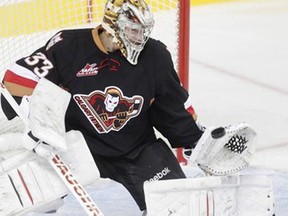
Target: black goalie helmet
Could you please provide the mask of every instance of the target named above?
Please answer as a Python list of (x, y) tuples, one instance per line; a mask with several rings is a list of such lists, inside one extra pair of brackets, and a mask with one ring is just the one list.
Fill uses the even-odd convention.
[(149, 38), (154, 25), (154, 20), (153, 15), (149, 7), (144, 0), (108, 0), (105, 7), (104, 16), (102, 25), (105, 30), (113, 37), (113, 42), (118, 44), (122, 53), (130, 63), (134, 65), (137, 64), (138, 58), (140, 53), (144, 47), (145, 44)]

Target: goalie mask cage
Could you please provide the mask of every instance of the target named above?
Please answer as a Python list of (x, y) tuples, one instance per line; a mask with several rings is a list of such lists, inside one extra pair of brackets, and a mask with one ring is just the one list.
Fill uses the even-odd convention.
[[(0, 71), (1, 79), (8, 66), (18, 59), (28, 55), (46, 43), (48, 39), (54, 35), (58, 31), (63, 29), (84, 28), (94, 27), (100, 23), (103, 16), (104, 8), (106, 0), (1, 0), (0, 5), (0, 50)], [(155, 21), (155, 26), (152, 32), (152, 37), (160, 40), (166, 44), (172, 55), (173, 60), (183, 86), (188, 90), (188, 79), (189, 43), (189, 26), (190, 0), (145, 0), (153, 10)], [(177, 151), (178, 161), (186, 163), (182, 155), (182, 150)]]

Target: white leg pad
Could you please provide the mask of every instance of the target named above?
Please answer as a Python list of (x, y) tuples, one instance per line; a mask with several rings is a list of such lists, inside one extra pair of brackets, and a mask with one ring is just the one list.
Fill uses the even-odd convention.
[(42, 159), (35, 159), (24, 164), (15, 169), (13, 169), (6, 173), (1, 175), (0, 179), (1, 183), (4, 187), (0, 189), (0, 212), (3, 212), (3, 215), (21, 215), (25, 212), (26, 213), (44, 204), (44, 203), (48, 203), (67, 194), (68, 190), (61, 180), (50, 166), (46, 160)]
[(243, 176), (202, 177), (204, 178), (188, 179), (164, 180), (153, 182), (145, 182), (144, 187), (148, 216), (166, 216), (170, 215), (185, 216), (189, 215), (190, 216), (272, 216), (274, 212), (273, 202), (272, 183), (267, 176), (241, 175)]
[[(20, 150), (12, 150), (0, 152), (0, 215), (15, 216), (27, 214), (27, 213), (37, 211), (43, 211), (53, 202), (58, 202), (61, 197), (69, 193), (69, 190), (56, 173), (45, 158), (41, 158), (36, 154), (24, 149)], [(74, 174), (78, 181), (84, 186), (93, 183), (99, 179), (100, 175), (85, 141), (82, 135), (79, 131), (70, 131), (65, 135), (65, 139), (68, 145), (68, 151), (60, 155)]]

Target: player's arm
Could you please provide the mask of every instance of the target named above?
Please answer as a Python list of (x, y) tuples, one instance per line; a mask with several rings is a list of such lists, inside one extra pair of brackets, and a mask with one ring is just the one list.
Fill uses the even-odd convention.
[[(9, 82), (7, 82), (4, 80), (3, 82), (6, 88), (10, 93), (18, 104), (20, 105), (24, 112), (28, 111), (27, 110), (28, 104), (28, 96), (30, 96), (33, 92), (33, 88), (26, 87), (21, 85)], [(9, 119), (10, 120), (17, 116), (16, 112), (12, 108), (8, 102), (2, 94), (1, 97), (1, 106), (4, 113), (8, 120)]]
[[(57, 72), (55, 68), (63, 67), (64, 61), (56, 64), (55, 52), (61, 53), (65, 56), (62, 52), (65, 48), (68, 40), (69, 42), (69, 36), (64, 42), (64, 32), (59, 32), (48, 41), (45, 46), (41, 47), (30, 55), (22, 58), (17, 61), (8, 68), (2, 81), (2, 82), (10, 93), (14, 98), (19, 105), (25, 110), (28, 106), (23, 103), (27, 103), (27, 96), (30, 96), (33, 92), (34, 89), (41, 78), (44, 77), (55, 83), (58, 83)], [(1, 105), (4, 112), (7, 118), (10, 119), (14, 118), (17, 115), (3, 96), (1, 96)]]
[(10, 93), (11, 95), (19, 97), (22, 97), (26, 95), (30, 96), (33, 93), (33, 89), (35, 88), (28, 87), (18, 84), (11, 82), (9, 82), (4, 80), (3, 82), (6, 88)]
[[(25, 112), (25, 108), (27, 111), (28, 101), (28, 97), (26, 96), (30, 96), (33, 92), (33, 88), (26, 87), (15, 83), (10, 82), (6, 82), (5, 79), (3, 82), (6, 87), (7, 91), (8, 90), (15, 100), (22, 108)], [(6, 99), (1, 94), (1, 103), (2, 109), (5, 115), (9, 120), (14, 118), (17, 114), (16, 113), (12, 108)]]
[(172, 147), (185, 147), (192, 148), (202, 135), (202, 131), (198, 127), (193, 117), (191, 116), (195, 116), (195, 112), (190, 101), (187, 91), (181, 86), (179, 78), (174, 68), (170, 53), (165, 49), (160, 49), (155, 55), (154, 57), (160, 59), (155, 67), (156, 77), (156, 90), (155, 99), (151, 107), (151, 118), (156, 129), (162, 133), (169, 141)]
[[(9, 67), (4, 76), (2, 82), (18, 104), (19, 104), (24, 112), (28, 113), (28, 98), (32, 93), (40, 78), (34, 73), (33, 69), (33, 65), (28, 65), (25, 61), (26, 58), (19, 60)], [(8, 119), (13, 119), (17, 115), (5, 98), (1, 94), (1, 103), (2, 109), (4, 113)], [(37, 66), (39, 66), (43, 63), (38, 62)], [(35, 63), (34, 67), (36, 67)], [(34, 54), (30, 55), (33, 56)], [(51, 68), (52, 70), (52, 65)]]

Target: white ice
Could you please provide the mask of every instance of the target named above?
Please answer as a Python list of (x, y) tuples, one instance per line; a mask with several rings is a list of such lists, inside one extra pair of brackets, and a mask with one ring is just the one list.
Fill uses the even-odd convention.
[[(232, 124), (244, 121), (252, 125), (258, 134), (257, 151), (251, 166), (244, 172), (256, 174), (266, 174), (272, 178), (274, 186), (276, 216), (288, 216), (288, 210), (288, 82), (288, 45), (287, 41), (288, 35), (288, 0), (255, 0), (233, 3), (213, 4), (191, 8), (191, 23), (190, 30), (191, 34), (190, 49), (190, 93), (202, 124), (214, 126)], [(103, 180), (87, 188), (94, 200), (107, 216), (140, 216), (141, 214), (132, 198), (122, 186), (108, 180)], [(78, 216), (85, 215), (80, 206), (70, 194), (65, 200), (66, 204), (60, 208), (57, 214), (50, 214), (60, 216)], [(185, 172), (189, 175), (190, 170), (186, 167)], [(34, 216), (43, 214), (30, 214)], [(168, 35), (165, 40), (170, 40)]]

